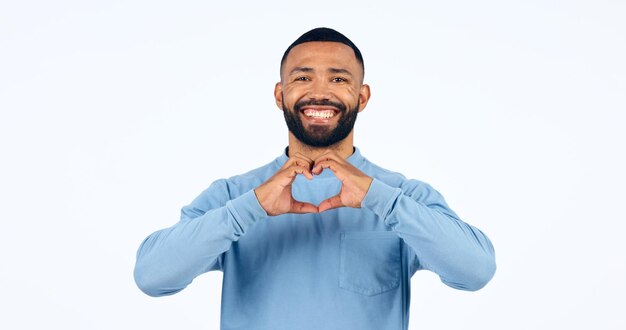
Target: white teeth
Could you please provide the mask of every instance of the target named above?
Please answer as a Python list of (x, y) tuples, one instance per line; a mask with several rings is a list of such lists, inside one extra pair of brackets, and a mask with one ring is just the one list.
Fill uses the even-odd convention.
[(330, 118), (334, 116), (334, 111), (332, 110), (324, 110), (320, 111), (308, 109), (304, 111), (304, 114), (308, 117), (322, 118), (325, 119)]

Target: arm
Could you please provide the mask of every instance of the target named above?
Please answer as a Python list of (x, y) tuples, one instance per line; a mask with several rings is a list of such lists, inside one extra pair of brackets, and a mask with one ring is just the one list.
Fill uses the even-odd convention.
[(450, 210), (440, 194), (429, 186), (416, 180), (404, 181), (404, 189), (391, 187), (379, 180), (373, 179), (330, 150), (314, 161), (313, 174), (318, 174), (325, 168), (330, 168), (342, 183), (340, 193), (321, 202), (319, 208), (319, 212), (340, 207), (364, 207), (370, 209), (408, 244), (416, 255), (418, 264), (412, 270), (427, 269), (437, 273), (444, 283), (454, 288), (471, 291), (480, 289), (492, 278), (496, 269), (493, 245), (482, 232), (460, 220), (454, 212)]
[(157, 231), (144, 240), (139, 249), (134, 274), (137, 285), (145, 293), (152, 296), (160, 296), (174, 294), (185, 288), (196, 276), (211, 270), (222, 269), (221, 261), (224, 252), (228, 251), (233, 243), (239, 240), (254, 223), (272, 215), (287, 213), (299, 213), (318, 212), (315, 205), (294, 200), (291, 194), (291, 185), (298, 173), (312, 179), (309, 169), (312, 161), (297, 153), (292, 157), (270, 178), (254, 190), (249, 191), (231, 200), (230, 189), (225, 180), (217, 181), (190, 204), (182, 209), (180, 222), (172, 227)]
[(185, 288), (196, 276), (211, 270), (221, 269), (221, 257), (224, 252), (230, 249), (231, 245), (240, 238), (253, 223), (268, 216), (259, 204), (253, 190), (231, 200), (225, 180), (221, 180), (214, 183), (188, 206), (181, 209), (181, 219), (176, 225), (156, 232), (147, 237), (139, 248), (134, 273), (135, 282), (141, 290), (151, 296), (160, 296), (174, 294)]
[(496, 268), (494, 250), (490, 241), (480, 230), (460, 220), (454, 212), (449, 209), (442, 196), (429, 185), (414, 180), (406, 181), (405, 193), (399, 188), (394, 188), (378, 180), (374, 179), (361, 205), (368, 208), (374, 212), (408, 244), (416, 254), (419, 264), (418, 269), (428, 269), (438, 274), (443, 282), (453, 288), (472, 291), (480, 289), (493, 277)]

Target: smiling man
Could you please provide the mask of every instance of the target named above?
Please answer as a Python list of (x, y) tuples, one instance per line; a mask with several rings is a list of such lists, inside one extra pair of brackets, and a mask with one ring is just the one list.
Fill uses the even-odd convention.
[(286, 50), (281, 63), (281, 81), (275, 85), (275, 102), (283, 112), (289, 131), (289, 143), (283, 154), (268, 164), (244, 174), (216, 181), (181, 211), (180, 221), (173, 226), (151, 234), (139, 247), (135, 272), (136, 284), (150, 296), (170, 295), (182, 290), (198, 275), (213, 270), (223, 271), (221, 329), (408, 329), (410, 278), (417, 270), (429, 270), (439, 275), (443, 283), (459, 290), (478, 290), (490, 280), (495, 271), (494, 250), (488, 238), (479, 230), (461, 220), (448, 206), (441, 195), (427, 184), (381, 168), (367, 160), (353, 144), (353, 128), (358, 113), (365, 108), (370, 96), (369, 86), (364, 83), (364, 63), (360, 51), (348, 38), (333, 29), (319, 28), (305, 33)]

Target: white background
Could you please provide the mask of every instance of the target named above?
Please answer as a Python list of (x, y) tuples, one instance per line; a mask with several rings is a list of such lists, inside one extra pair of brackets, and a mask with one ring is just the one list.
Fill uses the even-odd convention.
[(434, 185), (463, 219), (487, 232), (496, 247), (498, 270), (492, 282), (481, 291), (470, 293), (449, 289), (432, 273), (420, 272), (412, 280), (411, 329), (626, 329), (626, 267), (624, 225), (626, 70), (626, 7), (624, 1), (421, 1), (410, 4), (391, 1), (233, 2), (229, 4), (206, 1), (0, 1), (0, 284), (0, 329), (218, 329), (221, 275), (218, 271), (200, 276), (183, 292), (166, 298), (149, 298), (136, 288), (132, 275), (137, 247), (150, 232), (177, 223), (180, 210), (214, 180), (238, 174), (267, 163), (280, 154), (287, 142), (286, 125), (271, 96), (283, 50), (302, 33), (317, 26), (330, 26), (348, 35), (362, 50), (373, 99), (357, 121), (355, 143), (370, 161)]

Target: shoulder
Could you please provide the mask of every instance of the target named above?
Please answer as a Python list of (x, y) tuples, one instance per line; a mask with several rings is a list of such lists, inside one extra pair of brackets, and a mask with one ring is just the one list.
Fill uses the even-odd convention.
[(392, 187), (399, 188), (402, 190), (403, 194), (419, 199), (429, 195), (439, 196), (439, 193), (429, 184), (418, 179), (406, 178), (402, 173), (384, 168), (371, 162), (370, 160), (365, 159), (364, 165), (362, 170), (367, 174), (376, 179)]
[(361, 170), (375, 179), (380, 181), (392, 187), (401, 189), (403, 195), (407, 196), (414, 200), (427, 206), (441, 211), (456, 218), (459, 218), (448, 206), (442, 194), (435, 189), (428, 183), (415, 179), (407, 179), (403, 174), (383, 168), (365, 159), (364, 163)]
[(228, 178), (222, 178), (214, 181), (204, 190), (188, 205), (183, 208), (183, 214), (188, 213), (196, 214), (197, 213), (203, 213), (210, 209), (224, 206), (229, 201), (240, 196), (249, 191), (257, 187), (273, 175), (280, 166), (279, 160), (276, 159), (271, 162), (242, 174), (235, 175)]
[(220, 193), (226, 195), (229, 200), (238, 196), (250, 190), (255, 188), (264, 182), (276, 172), (280, 167), (279, 159), (276, 159), (264, 165), (244, 173), (225, 178), (219, 179), (214, 182), (204, 191), (208, 193)]

